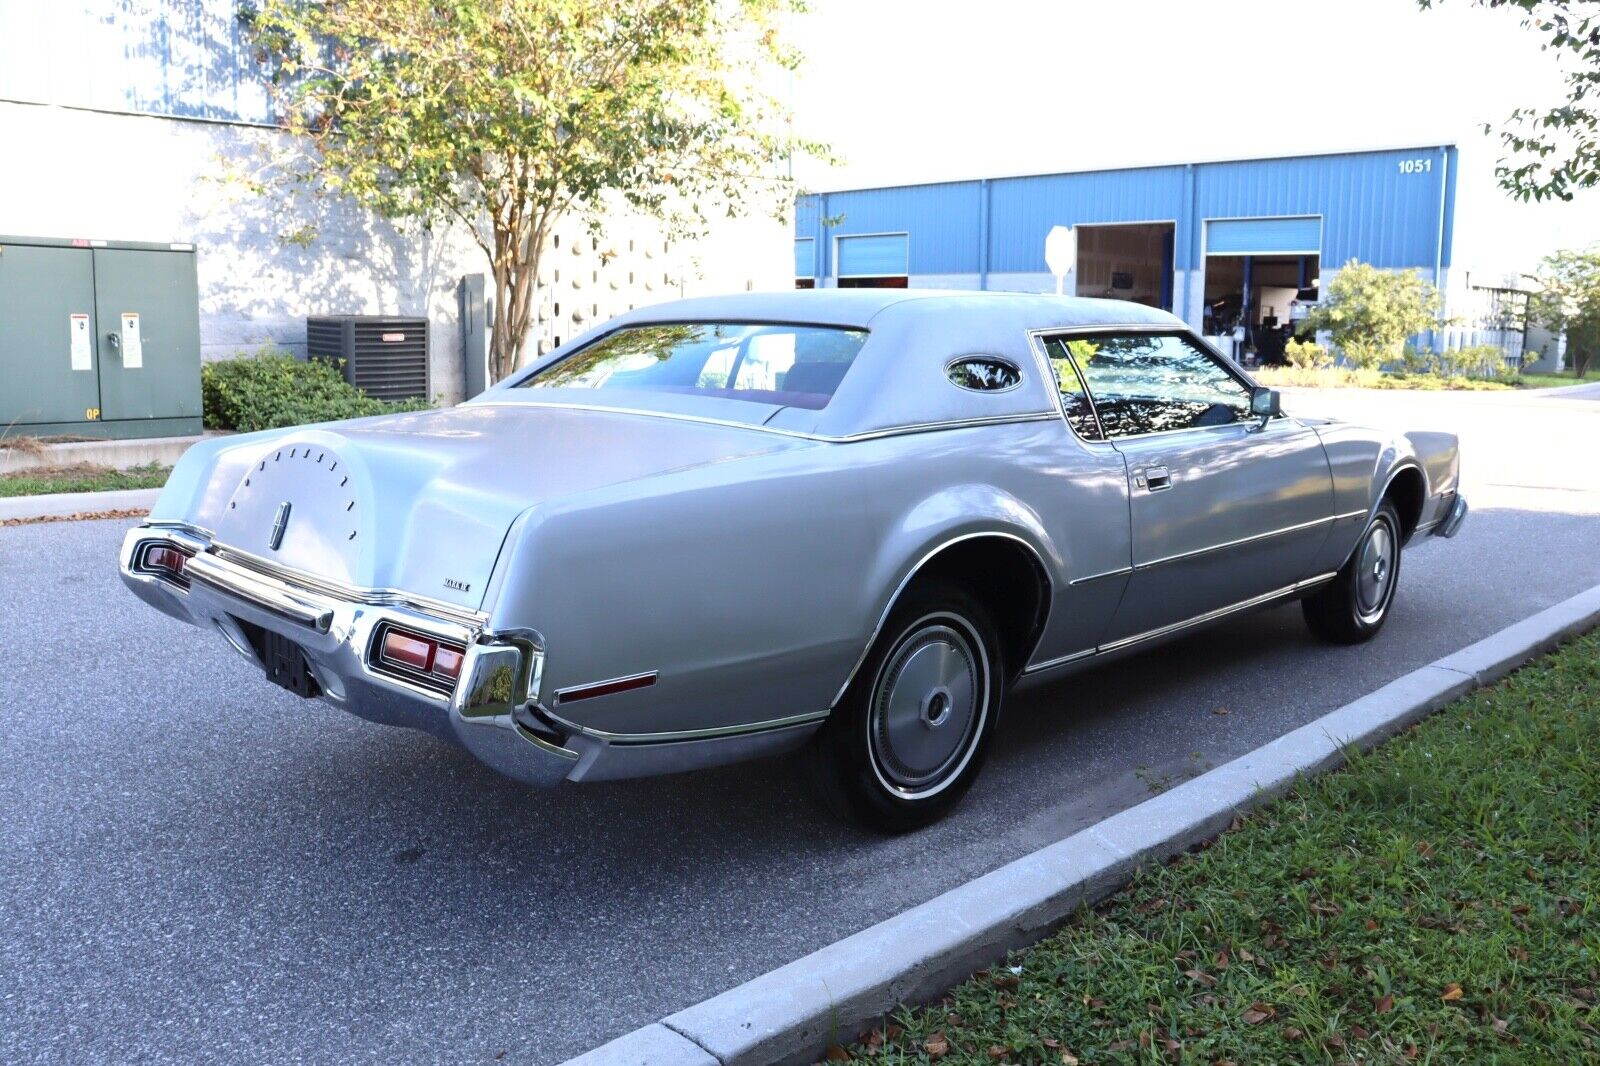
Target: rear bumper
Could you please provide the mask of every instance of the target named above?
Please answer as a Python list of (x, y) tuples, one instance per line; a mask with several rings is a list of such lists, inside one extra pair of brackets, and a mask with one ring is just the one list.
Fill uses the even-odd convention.
[[(122, 579), (138, 597), (170, 616), (219, 633), (242, 655), (260, 667), (246, 627), (259, 627), (285, 637), (301, 648), (323, 698), (367, 720), (417, 729), (459, 744), (500, 774), (524, 783), (550, 787), (562, 781), (600, 781), (680, 772), (775, 754), (802, 745), (822, 721), (763, 723), (710, 736), (650, 742), (601, 734), (555, 720), (538, 706), (545, 651), (543, 636), (529, 629), (492, 630), (484, 615), (390, 591), (343, 588), (285, 570), (217, 543), (203, 530), (181, 525), (144, 525), (128, 532), (119, 555)], [(373, 669), (373, 635), (384, 622), (465, 646), (467, 650), (459, 680), (451, 692), (438, 691)], [(151, 546), (175, 547), (188, 556), (182, 584), (138, 565)]]
[[(384, 591), (345, 589), (296, 577), (212, 542), (204, 532), (187, 526), (151, 526), (135, 527), (125, 537), (119, 560), (122, 579), (136, 595), (169, 616), (218, 632), (241, 654), (260, 666), (245, 627), (254, 626), (280, 634), (301, 647), (323, 697), (364, 719), (419, 729), (460, 744), (480, 760), (508, 777), (531, 784), (553, 785), (568, 777), (578, 764), (579, 754), (562, 746), (559, 737), (538, 736), (526, 711), (542, 671), (543, 641), (529, 630), (505, 634), (489, 631), (482, 616)], [(373, 633), (384, 622), (464, 645), (469, 649), (454, 691), (443, 692), (377, 671), (372, 665)], [(137, 565), (152, 544), (177, 548), (189, 556), (183, 583)]]

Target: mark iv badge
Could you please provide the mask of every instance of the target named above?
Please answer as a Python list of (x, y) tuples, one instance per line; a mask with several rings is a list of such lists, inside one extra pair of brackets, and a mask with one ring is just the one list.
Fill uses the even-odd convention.
[(278, 550), (282, 542), (291, 509), (290, 501), (280, 503), (275, 516), (269, 539), (269, 547), (273, 550)]

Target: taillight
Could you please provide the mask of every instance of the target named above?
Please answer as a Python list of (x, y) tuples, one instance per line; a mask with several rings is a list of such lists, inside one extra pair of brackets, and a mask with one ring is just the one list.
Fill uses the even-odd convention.
[(177, 547), (161, 542), (147, 542), (136, 557), (134, 570), (159, 577), (184, 588), (188, 588), (189, 580), (185, 572), (189, 553)]
[(464, 653), (444, 645), (438, 645), (436, 649), (434, 659), (433, 671), (436, 675), (453, 679), (458, 679), (464, 657)]
[(435, 648), (433, 643), (425, 639), (407, 635), (397, 630), (390, 630), (384, 637), (383, 654), (392, 661), (426, 673), (430, 668)]
[(178, 549), (166, 546), (158, 545), (149, 550), (146, 557), (146, 564), (152, 568), (166, 571), (175, 575), (182, 575), (188, 557)]
[(374, 666), (397, 675), (448, 687), (459, 678), (465, 652), (464, 647), (443, 641), (428, 635), (384, 624), (378, 638)]

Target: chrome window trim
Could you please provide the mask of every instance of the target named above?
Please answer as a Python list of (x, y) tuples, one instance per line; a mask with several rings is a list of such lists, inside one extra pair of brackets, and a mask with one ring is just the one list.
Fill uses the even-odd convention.
[(730, 737), (785, 728), (823, 720), (831, 713), (831, 709), (753, 723), (729, 726), (651, 733), (618, 733), (581, 725), (561, 717), (541, 707), (539, 713), (553, 722), (571, 731), (609, 743), (623, 745), (665, 743), (678, 741)]
[(1200, 625), (1307, 590), (1331, 581), (1337, 576), (1337, 572), (1328, 572), (1293, 584), (1176, 622), (1112, 641), (1027, 667), (1022, 673), (1027, 676), (1100, 655), (1122, 650), (1150, 640), (1169, 635)]
[[(1044, 346), (1049, 338), (1122, 333), (1165, 334), (1179, 336), (1188, 341), (1249, 391), (1258, 386), (1238, 367), (1207, 344), (1186, 325), (1144, 323), (1127, 325), (1100, 325), (1033, 329), (1028, 331), (1029, 345), (1048, 382), (1056, 379)], [(1080, 443), (1115, 447), (1116, 442), (1146, 439), (1182, 433), (1213, 432), (1219, 430), (1234, 430), (1251, 425), (1249, 420), (1216, 426), (1196, 426), (1128, 435), (1112, 438), (1106, 435), (1091, 388), (1073, 359), (1073, 367), (1089, 401), (1102, 439), (1090, 440), (1080, 435), (1066, 415), (1059, 387), (1055, 391), (1056, 411)], [(1281, 416), (1297, 425), (1303, 425), (1286, 414)]]
[(523, 407), (586, 411), (681, 421), (764, 433), (825, 444), (844, 444), (935, 431), (1051, 420), (1057, 417), (1057, 411), (1044, 411), (944, 420), (936, 422), (910, 424), (844, 435), (829, 435), (678, 412), (556, 401), (515, 400), (472, 401), (474, 406)]

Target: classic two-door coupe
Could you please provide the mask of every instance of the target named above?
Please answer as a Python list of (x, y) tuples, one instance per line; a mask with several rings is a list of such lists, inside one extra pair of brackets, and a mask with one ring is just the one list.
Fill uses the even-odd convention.
[(474, 400), (453, 408), (214, 439), (193, 446), (179, 463), (148, 520), (126, 536), (120, 566), (130, 588), (156, 608), (219, 633), (278, 683), (379, 722), (411, 726), (460, 743), (498, 771), (527, 782), (590, 781), (671, 772), (805, 747), (823, 798), (885, 830), (912, 828), (947, 811), (976, 777), (1007, 692), (1017, 682), (1050, 679), (1246, 610), (1298, 599), (1315, 633), (1345, 644), (1371, 638), (1390, 614), (1404, 544), (1423, 533), (1453, 535), (1465, 515), (1454, 435), (1386, 433), (1282, 415), (1277, 397), (1206, 347), (1177, 317), (1130, 303), (994, 293), (826, 290), (686, 300), (635, 311), (567, 344)]

